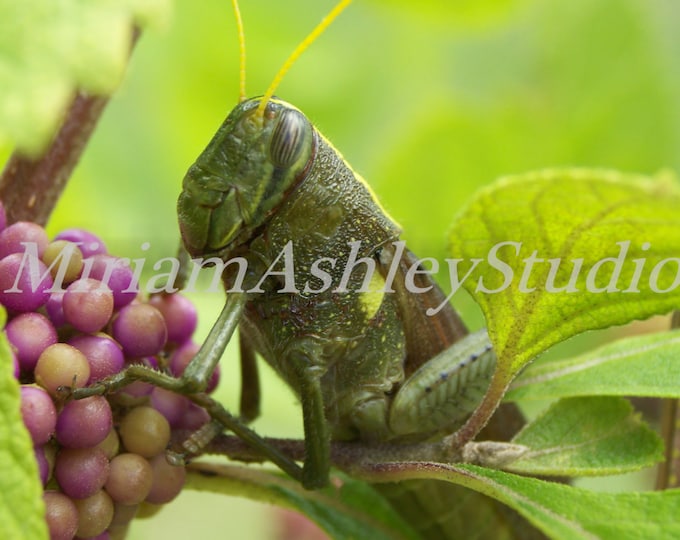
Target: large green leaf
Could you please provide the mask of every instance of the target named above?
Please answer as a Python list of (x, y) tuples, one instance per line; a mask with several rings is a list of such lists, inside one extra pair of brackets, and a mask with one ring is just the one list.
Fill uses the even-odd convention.
[(670, 490), (659, 492), (601, 493), (471, 465), (448, 465), (435, 463), (405, 462), (363, 466), (360, 474), (370, 481), (397, 481), (411, 479), (435, 479), (456, 483), (485, 494), (513, 508), (553, 540), (613, 540), (671, 540), (680, 537), (680, 521), (676, 518), (680, 512), (680, 490)]
[(543, 171), (505, 178), (479, 193), (457, 219), (450, 233), (450, 254), (464, 261), (459, 271), (461, 275), (471, 267), (471, 260), (481, 259), (465, 282), (466, 289), (473, 295), (485, 314), (490, 336), (503, 367), (509, 372), (516, 372), (527, 362), (553, 345), (584, 331), (612, 326), (670, 311), (680, 303), (679, 271), (680, 235), (680, 194), (674, 179), (663, 177), (655, 179), (600, 170), (568, 169)]
[(554, 540), (597, 538), (604, 540), (659, 540), (679, 538), (680, 533), (680, 523), (677, 518), (680, 507), (680, 489), (661, 492), (601, 493), (509, 474), (498, 471), (471, 466), (460, 466), (458, 471), (465, 479), (458, 477), (458, 481), (495, 498), (514, 508)]
[[(41, 540), (48, 537), (42, 500), (42, 488), (39, 481), (37, 467), (30, 438), (22, 422), (19, 405), (19, 386), (12, 373), (13, 369), (10, 350), (4, 332), (0, 331), (0, 442), (0, 501), (0, 526), (3, 540)], [(4, 309), (0, 305), (0, 328), (4, 328), (6, 316)]]
[(333, 486), (322, 490), (312, 491), (303, 489), (297, 482), (279, 475), (260, 470), (236, 466), (197, 463), (191, 466), (186, 488), (240, 496), (297, 510), (313, 520), (335, 540), (348, 540), (362, 538), (389, 540), (415, 540), (419, 537), (399, 516), (379, 494), (366, 484), (346, 477), (334, 479)]
[(568, 396), (609, 395), (680, 398), (680, 335), (676, 331), (622, 339), (605, 345), (585, 354), (572, 358), (547, 362), (539, 361), (527, 367), (513, 383), (505, 397), (509, 400), (549, 399)]
[(133, 24), (157, 21), (163, 17), (169, 5), (168, 0), (70, 0), (55, 2), (40, 0), (0, 0), (0, 86), (3, 90), (0, 100), (0, 143), (9, 141), (26, 154), (36, 155), (43, 149), (55, 131), (68, 103), (77, 89), (97, 94), (110, 94), (119, 84), (125, 71), (132, 38)]
[(506, 468), (510, 471), (534, 475), (565, 475), (572, 476), (618, 474), (651, 466), (663, 459), (663, 443), (659, 436), (640, 420), (629, 402), (623, 398), (598, 396), (562, 399), (551, 406), (540, 416), (521, 430), (512, 442), (528, 446), (529, 452)]

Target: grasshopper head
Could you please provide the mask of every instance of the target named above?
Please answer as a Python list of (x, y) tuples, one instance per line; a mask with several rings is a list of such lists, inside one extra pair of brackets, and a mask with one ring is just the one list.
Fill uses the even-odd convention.
[(298, 109), (278, 99), (270, 100), (262, 113), (258, 111), (259, 97), (240, 103), (229, 115), (207, 147), (188, 171), (183, 182), (183, 189), (178, 201), (178, 214), (181, 233), (187, 251), (193, 256), (214, 254), (223, 255), (248, 242), (252, 237), (303, 178), (312, 160), (316, 146), (314, 131), (310, 123)]

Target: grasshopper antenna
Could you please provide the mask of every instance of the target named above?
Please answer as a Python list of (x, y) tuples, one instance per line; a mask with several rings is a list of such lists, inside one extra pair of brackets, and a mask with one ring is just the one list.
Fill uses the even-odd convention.
[(244, 28), (239, 6), (238, 4), (238, 0), (232, 0), (232, 4), (237, 26), (239, 49), (239, 101), (242, 102), (247, 99), (246, 92), (246, 50)]
[(257, 111), (257, 115), (261, 117), (264, 113), (265, 106), (271, 98), (285, 75), (293, 64), (301, 55), (325, 30), (346, 7), (350, 4), (352, 0), (341, 0), (338, 3), (297, 47), (286, 60), (273, 80), (260, 102)]

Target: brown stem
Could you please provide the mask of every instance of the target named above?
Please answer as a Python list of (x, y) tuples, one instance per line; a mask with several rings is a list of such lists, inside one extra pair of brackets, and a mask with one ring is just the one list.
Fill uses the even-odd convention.
[[(406, 444), (402, 445), (380, 444), (371, 445), (357, 442), (332, 441), (331, 446), (331, 460), (334, 465), (349, 472), (353, 467), (363, 463), (407, 461), (425, 461), (453, 463), (461, 461), (462, 457), (460, 453), (451, 453), (448, 445), (442, 442)], [(249, 463), (268, 461), (267, 457), (260, 451), (247, 443), (237, 436), (222, 434), (215, 438), (202, 450), (202, 454), (224, 455), (233, 460)], [(296, 461), (303, 461), (306, 454), (304, 440), (272, 438), (263, 438), (266, 443)]]
[[(41, 158), (34, 159), (28, 158), (15, 151), (9, 159), (0, 177), (0, 198), (6, 210), (8, 223), (25, 220), (45, 225), (77, 163), (108, 101), (108, 97), (88, 95), (80, 91), (75, 97), (65, 116), (63, 123), (50, 146)], [(131, 50), (139, 35), (139, 30), (134, 30)]]
[(657, 474), (655, 490), (662, 490), (678, 486), (677, 470), (679, 463), (674, 454), (677, 447), (680, 443), (680, 439), (677, 428), (678, 422), (678, 399), (664, 399), (662, 402), (662, 418), (661, 425), (662, 437), (665, 443), (665, 454), (664, 461), (659, 464)]
[[(663, 490), (680, 485), (680, 480), (677, 476), (680, 469), (680, 460), (677, 456), (677, 449), (680, 448), (680, 429), (678, 421), (680, 416), (679, 405), (679, 400), (671, 398), (662, 400), (661, 426), (661, 434), (665, 444), (665, 460), (658, 465), (655, 490)], [(677, 330), (680, 326), (680, 311), (674, 311), (671, 321), (671, 329)]]
[(61, 194), (90, 137), (108, 99), (106, 97), (90, 96), (78, 92), (72, 103), (63, 123), (52, 144), (42, 157), (34, 160), (23, 156), (16, 152), (10, 157), (0, 178), (0, 198), (3, 202), (7, 213), (8, 223), (19, 221), (31, 221), (45, 225)]

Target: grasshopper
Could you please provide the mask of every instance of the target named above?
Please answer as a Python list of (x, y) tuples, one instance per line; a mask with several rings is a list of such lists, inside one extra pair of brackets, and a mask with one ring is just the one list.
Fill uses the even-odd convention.
[[(418, 265), (416, 257), (399, 242), (399, 228), (380, 205), (371, 189), (297, 107), (273, 97), (271, 88), (264, 97), (244, 100), (232, 111), (185, 176), (177, 207), (183, 243), (190, 256), (228, 262), (222, 269), (225, 288), (232, 297), (223, 316), (239, 323), (243, 358), (250, 363), (257, 352), (301, 396), (307, 453), (302, 480), (305, 487), (323, 487), (328, 476), (330, 439), (378, 442), (423, 440), (452, 430), (480, 403), (496, 362), (484, 330), (470, 336), (456, 312), (444, 301), (445, 295)], [(406, 287), (407, 273), (414, 284), (422, 294), (412, 294)], [(433, 318), (425, 314), (428, 308), (445, 305)], [(218, 349), (205, 363), (212, 366), (222, 353)], [(289, 257), (283, 270), (275, 269), (285, 255)]]
[[(311, 489), (325, 486), (329, 477), (331, 441), (357, 441), (370, 445), (404, 445), (435, 439), (455, 430), (481, 402), (497, 362), (485, 331), (470, 334), (438, 286), (399, 239), (400, 229), (383, 209), (371, 189), (299, 109), (272, 94), (290, 64), (348, 3), (343, 0), (296, 50), (263, 97), (245, 99), (242, 63), (241, 99), (185, 176), (178, 202), (179, 225), (187, 254), (222, 262), (227, 301), (207, 340), (180, 380), (170, 380), (134, 367), (117, 381), (107, 383), (108, 390), (133, 378), (142, 378), (184, 393), (201, 392), (235, 330), (239, 328), (242, 370), (241, 420), (252, 420), (259, 409), (259, 386), (255, 361), (258, 354), (291, 386), (301, 401), (305, 439), (305, 458), (302, 470), (228, 414), (214, 415), (225, 427), (248, 440), (260, 452)], [(434, 481), (412, 481), (378, 487), (426, 538), (529, 538), (534, 532), (511, 511), (492, 500), (453, 485)], [(506, 440), (521, 420), (517, 411), (510, 408), (506, 420), (486, 428), (490, 437)], [(438, 500), (445, 515), (423, 516), (420, 507), (432, 506)], [(244, 59), (243, 33), (238, 7), (234, 0), (242, 51)], [(437, 306), (444, 306), (431, 317), (426, 311)], [(282, 260), (282, 254), (291, 256), (291, 265)]]
[[(229, 295), (238, 278), (240, 289), (221, 317), (239, 326), (245, 389), (257, 387), (254, 366), (255, 352), (268, 362), (299, 396), (303, 413), (306, 455), (300, 481), (308, 488), (322, 487), (328, 479), (330, 440), (343, 440), (395, 444), (426, 440), (454, 430), (479, 405), (495, 367), (495, 356), (484, 331), (471, 334), (428, 273), (418, 271), (417, 258), (398, 242), (399, 228), (383, 209), (369, 187), (322, 134), (292, 105), (272, 96), (281, 74), (262, 98), (246, 99), (242, 80), (242, 99), (186, 174), (177, 207), (184, 246), (192, 257), (215, 257), (224, 261), (237, 256), (248, 262), (246, 281), (229, 265), (223, 279)], [(524, 538), (536, 533), (519, 522), (517, 516), (482, 496), (442, 482), (410, 482), (408, 486), (383, 486), (383, 491), (397, 504), (412, 506), (420, 496), (429, 505), (437, 489), (448, 492), (448, 516), (433, 519), (418, 528), (431, 538), (486, 536), (497, 538), (520, 531)], [(292, 56), (282, 70), (283, 73), (296, 57), (349, 2), (343, 0)], [(512, 422), (489, 427), (490, 435), (505, 439), (521, 419), (515, 409), (506, 412)], [(272, 271), (289, 245), (294, 246), (294, 266), (285, 271)], [(242, 416), (252, 417), (257, 408), (257, 397), (244, 398)], [(480, 518), (463, 525), (459, 517), (477, 502), (484, 508), (473, 510)], [(223, 351), (206, 355), (207, 375)], [(418, 295), (406, 288), (407, 278), (415, 278)], [(445, 304), (435, 316), (427, 316), (428, 309)], [(316, 287), (308, 285), (309, 272), (316, 276)], [(222, 321), (218, 321), (214, 334), (225, 331)], [(243, 35), (238, 8), (234, 3), (240, 30)], [(296, 290), (296, 283), (306, 283), (304, 290)], [(355, 270), (347, 279), (348, 264)]]

